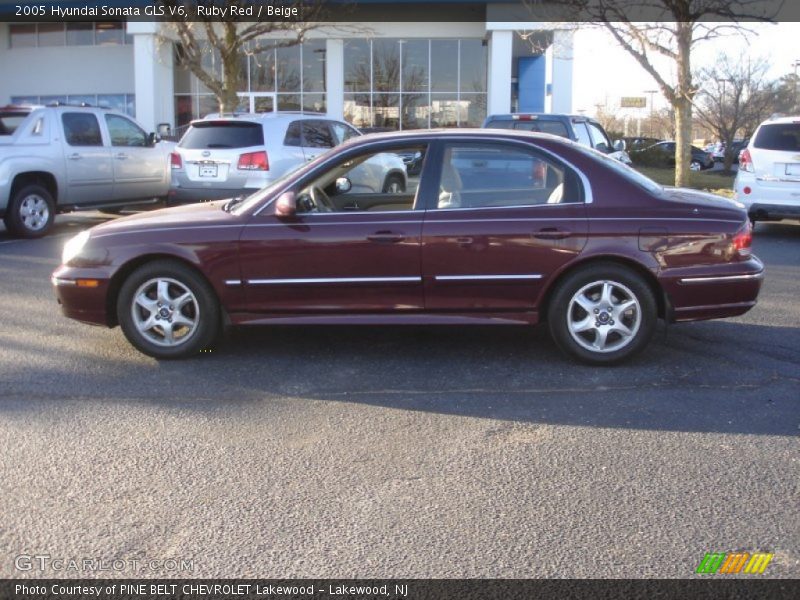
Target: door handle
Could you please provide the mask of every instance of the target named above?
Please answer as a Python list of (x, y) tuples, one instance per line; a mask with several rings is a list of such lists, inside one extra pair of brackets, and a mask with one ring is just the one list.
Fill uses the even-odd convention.
[(119, 153), (115, 155), (115, 158), (119, 160), (124, 160), (128, 158), (129, 157), (127, 154), (123, 153)]
[(82, 158), (80, 154), (76, 153), (74, 153), (72, 154), (67, 157), (71, 160), (79, 160)]
[(552, 228), (545, 228), (541, 229), (537, 232), (532, 234), (533, 237), (538, 239), (555, 240), (564, 239), (569, 237), (573, 234), (569, 230), (565, 230), (551, 227)]
[(370, 241), (380, 243), (397, 243), (401, 242), (405, 240), (405, 236), (400, 233), (388, 231), (379, 231), (366, 237)]

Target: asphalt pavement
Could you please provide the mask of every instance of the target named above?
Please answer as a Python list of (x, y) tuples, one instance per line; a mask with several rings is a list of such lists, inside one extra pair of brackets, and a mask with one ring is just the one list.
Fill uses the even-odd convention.
[[(314, 577), (691, 577), (706, 552), (763, 551), (775, 553), (764, 577), (800, 577), (800, 224), (758, 224), (753, 248), (768, 266), (759, 306), (740, 318), (661, 327), (649, 349), (632, 363), (613, 368), (582, 367), (561, 356), (544, 328), (275, 327), (231, 332), (211, 353), (190, 360), (160, 363), (136, 352), (118, 331), (83, 325), (61, 316), (48, 280), (68, 236), (105, 218), (96, 213), (60, 216), (53, 234), (41, 240), (13, 240), (0, 231), (0, 577), (85, 576)], [(128, 561), (122, 570), (78, 572), (53, 566), (56, 558)], [(44, 571), (24, 556), (49, 555)], [(183, 571), (169, 560), (190, 561)]]

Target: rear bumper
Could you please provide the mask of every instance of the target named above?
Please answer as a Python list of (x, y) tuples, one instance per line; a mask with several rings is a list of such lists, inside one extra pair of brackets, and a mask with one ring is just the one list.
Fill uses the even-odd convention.
[(745, 313), (755, 306), (764, 276), (764, 266), (757, 257), (753, 256), (746, 261), (721, 265), (666, 269), (659, 275), (659, 280), (667, 296), (671, 309), (671, 321), (688, 321), (721, 318), (737, 316)]

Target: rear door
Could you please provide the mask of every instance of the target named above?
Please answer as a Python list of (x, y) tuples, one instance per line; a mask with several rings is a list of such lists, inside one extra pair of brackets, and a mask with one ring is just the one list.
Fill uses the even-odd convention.
[(169, 185), (167, 157), (162, 148), (148, 144), (148, 137), (144, 130), (128, 118), (113, 114), (105, 114), (104, 118), (112, 150), (112, 160), (114, 176), (114, 200), (121, 200), (158, 197), (165, 196)]
[(761, 126), (757, 132), (750, 149), (751, 156), (758, 187), (769, 202), (797, 202), (798, 184), (800, 180), (800, 121), (796, 122), (770, 123)]
[(428, 206), (422, 234), (422, 255), (426, 310), (474, 312), (489, 311), (529, 312), (535, 309), (537, 301), (549, 278), (578, 254), (586, 243), (587, 223), (582, 187), (578, 175), (571, 169), (529, 144), (476, 141), (443, 143), (434, 161), (440, 165), (438, 194), (430, 194), (434, 204)]
[(67, 185), (65, 197), (66, 203), (78, 205), (88, 205), (111, 201), (113, 200), (113, 171), (110, 146), (104, 141), (99, 122), (95, 114), (87, 111), (75, 112), (63, 112), (60, 119), (63, 132)]

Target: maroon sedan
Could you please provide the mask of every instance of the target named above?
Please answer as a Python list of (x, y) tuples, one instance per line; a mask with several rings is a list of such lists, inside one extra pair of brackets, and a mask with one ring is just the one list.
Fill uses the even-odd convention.
[[(750, 252), (751, 230), (744, 208), (729, 200), (696, 191), (665, 188), (607, 156), (557, 137), (520, 132), (450, 130), (367, 136), (351, 140), (250, 197), (174, 208), (118, 219), (85, 231), (65, 244), (63, 263), (51, 278), (64, 314), (77, 320), (112, 327), (118, 324), (137, 349), (158, 359), (193, 356), (213, 343), (222, 325), (307, 324), (488, 324), (533, 325), (545, 319), (558, 346), (575, 358), (597, 365), (618, 362), (645, 348), (660, 317), (668, 322), (737, 316), (754, 307), (763, 277), (763, 264)], [(402, 191), (381, 191), (381, 154), (421, 156), (421, 170)]]

